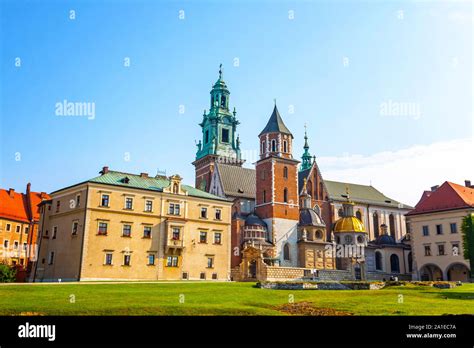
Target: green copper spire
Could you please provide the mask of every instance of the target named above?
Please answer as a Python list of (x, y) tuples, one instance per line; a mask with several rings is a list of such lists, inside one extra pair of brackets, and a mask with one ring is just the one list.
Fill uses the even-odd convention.
[(198, 124), (202, 127), (202, 138), (197, 145), (196, 159), (202, 158), (208, 155), (215, 155), (221, 157), (223, 161), (227, 161), (233, 163), (237, 163), (241, 162), (240, 148), (236, 136), (236, 129), (239, 122), (236, 117), (236, 110), (230, 111), (229, 106), (229, 99), (230, 93), (223, 79), (222, 64), (219, 65), (219, 78), (213, 86), (210, 93), (211, 96), (209, 112), (204, 111), (202, 123)]
[(302, 156), (302, 163), (300, 169), (301, 172), (310, 168), (312, 164), (312, 157), (309, 152), (308, 137), (307, 138), (306, 124), (305, 127), (305, 135), (304, 139), (305, 139), (304, 149), (304, 153)]

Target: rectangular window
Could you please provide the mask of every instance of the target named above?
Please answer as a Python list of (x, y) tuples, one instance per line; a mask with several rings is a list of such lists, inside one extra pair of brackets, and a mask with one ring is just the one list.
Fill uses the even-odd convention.
[(180, 215), (180, 204), (176, 203), (170, 203), (169, 205), (169, 209), (168, 214), (171, 215)]
[(423, 236), (428, 236), (429, 234), (429, 227), (427, 226), (423, 226), (422, 228), (423, 232)]
[(57, 235), (58, 227), (56, 226), (53, 227), (52, 239), (56, 239)]
[(206, 274), (203, 272), (201, 272), (200, 275), (200, 279), (206, 279)]
[(457, 232), (457, 224), (455, 223), (451, 223), (450, 226), (450, 230), (452, 234), (456, 234)]
[(227, 143), (229, 142), (229, 130), (224, 128), (222, 130), (222, 142)]
[(19, 242), (18, 241), (14, 241), (14, 249), (17, 250), (18, 250), (19, 246)]
[(178, 256), (168, 256), (167, 259), (167, 267), (177, 267), (178, 265)]
[(26, 251), (27, 251), (27, 247), (28, 249), (27, 244), (28, 243), (23, 243), (23, 250)]
[(11, 231), (11, 224), (7, 223), (6, 226), (6, 231)]
[(152, 230), (151, 226), (144, 226), (143, 237), (146, 238), (151, 238), (151, 230)]
[(132, 210), (133, 208), (133, 198), (129, 197), (126, 197), (125, 202), (125, 209)]
[(16, 233), (20, 233), (21, 227), (22, 226), (18, 225), (16, 227)]
[(172, 229), (172, 239), (175, 240), (179, 240), (180, 238), (180, 228), (174, 227)]
[(445, 246), (443, 244), (439, 244), (441, 245), (438, 245), (438, 255), (443, 256), (441, 255), (445, 255)]
[(453, 243), (452, 246), (452, 255), (455, 256), (459, 256), (459, 252), (460, 252), (459, 248), (459, 244), (457, 243)]
[(207, 260), (207, 268), (213, 268), (214, 266), (214, 258), (212, 257), (208, 257)]
[(9, 241), (8, 240), (4, 240), (4, 248), (7, 249), (8, 249), (9, 245)]
[(124, 255), (124, 261), (123, 265), (126, 266), (130, 266), (131, 259), (131, 255)]
[(214, 273), (213, 272), (212, 277), (213, 280), (217, 280), (218, 279), (217, 274), (218, 273)]
[(221, 220), (222, 214), (221, 209), (216, 209), (215, 212), (215, 219), (217, 220)]
[(76, 207), (79, 207), (80, 205), (80, 197), (82, 196), (78, 195), (76, 197)]
[(55, 254), (54, 252), (50, 252), (48, 260), (48, 264), (51, 265), (53, 264), (54, 260), (54, 254)]
[(207, 232), (201, 231), (200, 234), (200, 243), (207, 243)]
[(124, 224), (123, 227), (123, 236), (126, 237), (131, 237), (131, 230), (132, 226), (128, 224)]
[(101, 201), (101, 206), (104, 207), (108, 207), (109, 205), (109, 195), (107, 194), (102, 194)]
[(60, 210), (60, 201), (58, 200), (56, 204), (56, 212), (57, 214)]
[(221, 234), (220, 232), (216, 232), (215, 234), (214, 232), (214, 244), (221, 244), (222, 240), (221, 239)]
[(72, 235), (76, 235), (78, 231), (78, 222), (76, 221), (74, 221), (72, 227)]
[(430, 246), (426, 245), (428, 246), (424, 246), (425, 254), (425, 256), (431, 256), (431, 250)]
[(188, 273), (184, 272), (182, 274), (182, 279), (188, 279)]
[(152, 212), (153, 204), (154, 203), (150, 200), (146, 200), (145, 205), (145, 211), (148, 212)]
[(443, 233), (442, 226), (443, 225), (440, 224), (436, 225), (436, 231), (437, 235), (442, 235)]
[(98, 234), (101, 235), (107, 235), (107, 227), (108, 227), (107, 223), (103, 222), (99, 222), (98, 229)]
[(207, 218), (207, 209), (206, 207), (202, 207), (201, 210), (201, 218)]
[(113, 254), (111, 253), (106, 253), (105, 256), (105, 265), (112, 265)]
[(30, 233), (29, 232), (29, 227), (25, 227), (24, 232), (26, 234)]
[(206, 130), (205, 135), (205, 143), (206, 145), (209, 141), (209, 132), (210, 131)]
[(153, 254), (149, 254), (148, 257), (148, 265), (154, 265), (155, 263), (155, 255)]

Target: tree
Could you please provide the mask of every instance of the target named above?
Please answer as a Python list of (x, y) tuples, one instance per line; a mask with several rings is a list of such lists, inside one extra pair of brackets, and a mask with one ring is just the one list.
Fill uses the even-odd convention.
[(16, 280), (16, 269), (6, 264), (0, 264), (0, 283), (4, 283), (15, 282)]
[(473, 279), (474, 277), (474, 214), (469, 214), (463, 218), (461, 229), (463, 236), (463, 255), (465, 259), (469, 261), (470, 265), (470, 278)]

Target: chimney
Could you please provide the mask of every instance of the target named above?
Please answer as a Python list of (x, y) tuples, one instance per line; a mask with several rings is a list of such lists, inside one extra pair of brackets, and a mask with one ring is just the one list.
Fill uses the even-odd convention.
[(434, 185), (436, 186), (432, 186), (431, 189), (432, 192), (436, 191), (439, 187), (439, 185)]
[(144, 178), (148, 178), (149, 177), (148, 173), (142, 173), (144, 172), (140, 173), (140, 177)]
[(26, 191), (26, 195), (29, 195), (30, 194), (31, 184), (32, 183), (27, 183)]
[(465, 186), (469, 188), (471, 188), (471, 181), (469, 180), (465, 180)]
[(12, 188), (11, 187), (8, 191), (9, 196), (12, 198), (14, 197), (15, 190)]
[(40, 198), (43, 200), (47, 198), (47, 196), (46, 192), (41, 192), (40, 194)]
[(108, 166), (104, 166), (100, 172), (99, 173), (103, 175), (108, 173), (109, 172), (109, 168)]

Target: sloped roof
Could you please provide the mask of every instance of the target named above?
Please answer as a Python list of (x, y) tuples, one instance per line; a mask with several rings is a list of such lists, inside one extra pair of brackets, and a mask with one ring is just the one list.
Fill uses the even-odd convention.
[(275, 104), (273, 111), (267, 124), (264, 129), (263, 129), (259, 135), (259, 136), (263, 134), (270, 133), (282, 133), (290, 135), (293, 137), (292, 133), (290, 132), (284, 123), (280, 115), (276, 105)]
[(237, 197), (241, 197), (255, 199), (256, 193), (256, 170), (232, 165), (218, 163), (217, 166), (223, 190), (226, 196)]
[(17, 192), (12, 192), (10, 196), (9, 190), (0, 189), (0, 217), (17, 221), (28, 223), (30, 220), (28, 209), (28, 199), (31, 199), (32, 217), (35, 221), (39, 221), (39, 209), (38, 204), (44, 199), (50, 199), (50, 196), (44, 193), (34, 192), (30, 192), (30, 195)]
[(416, 204), (415, 208), (405, 215), (414, 215), (432, 212), (443, 211), (465, 208), (474, 208), (474, 189), (446, 181), (437, 189), (429, 195), (423, 195), (419, 202)]
[(354, 202), (359, 203), (387, 206), (397, 208), (402, 207), (408, 209), (413, 207), (408, 206), (386, 196), (372, 186), (349, 183), (339, 182), (326, 180), (324, 181), (328, 191), (330, 199), (336, 200), (338, 201), (345, 200), (346, 190), (346, 186), (349, 190), (350, 199)]

